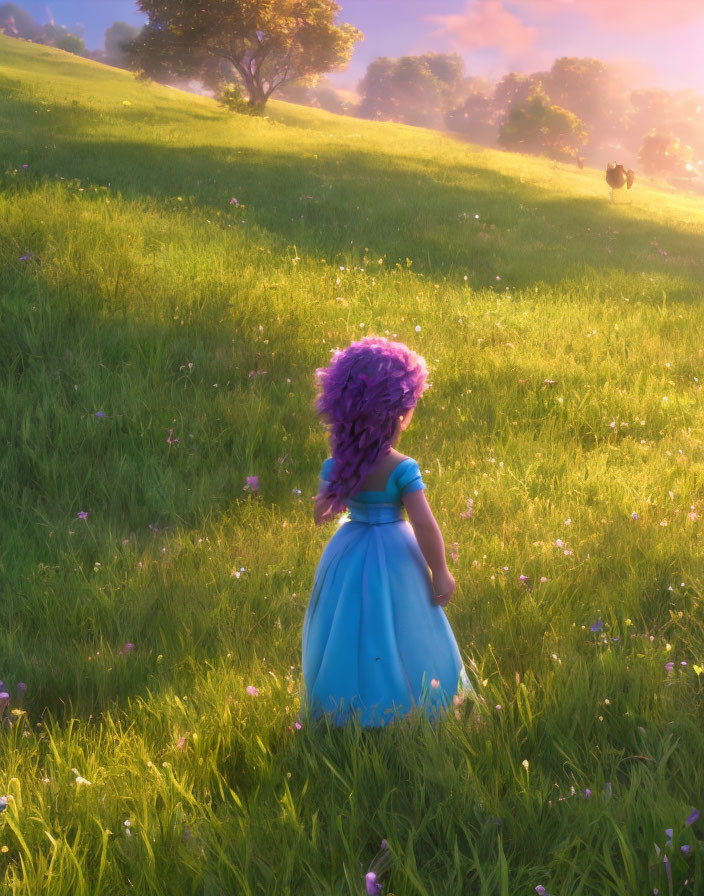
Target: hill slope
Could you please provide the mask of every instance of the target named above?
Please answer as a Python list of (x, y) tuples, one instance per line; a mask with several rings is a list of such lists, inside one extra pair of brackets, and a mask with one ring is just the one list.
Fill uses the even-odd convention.
[[(704, 204), (637, 185), (626, 204), (610, 204), (602, 174), (467, 146), (432, 132), (348, 119), (276, 102), (263, 119), (227, 114), (207, 99), (137, 82), (129, 74), (0, 36), (0, 570), (0, 673), (16, 707), (18, 682), (27, 682), (27, 724), (0, 732), (0, 793), (12, 797), (0, 823), (0, 878), (14, 893), (357, 893), (382, 836), (396, 852), (388, 886), (395, 894), (525, 893), (542, 884), (551, 892), (642, 893), (668, 884), (653, 849), (673, 827), (672, 871), (678, 893), (703, 859), (701, 831), (683, 822), (704, 797), (702, 503)], [(402, 446), (424, 468), (429, 497), (452, 551), (458, 591), (447, 613), (485, 704), (477, 727), (465, 707), (435, 732), (418, 722), (383, 732), (297, 730), (301, 624), (316, 562), (329, 533), (312, 527), (309, 499), (328, 448), (312, 413), (313, 375), (332, 349), (369, 332), (398, 335), (428, 358), (433, 383)], [(251, 474), (261, 481), (258, 496), (242, 491)]]

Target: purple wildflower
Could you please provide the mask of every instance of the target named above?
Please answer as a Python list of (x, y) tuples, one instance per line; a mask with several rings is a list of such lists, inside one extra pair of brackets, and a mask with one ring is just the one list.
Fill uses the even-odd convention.
[(382, 839), (380, 848), (370, 865), (365, 878), (366, 884), (366, 892), (369, 894), (382, 894), (382, 886), (378, 879), (387, 871), (392, 862), (392, 854), (386, 839)]
[(240, 204), (236, 198), (234, 196), (230, 201), (230, 205), (236, 207), (240, 205)]
[(584, 792), (584, 795), (587, 799), (591, 797), (592, 793), (592, 791), (588, 788), (586, 788)]
[(367, 872), (365, 879), (367, 896), (378, 896), (383, 892), (381, 884), (377, 880), (377, 876), (375, 872)]
[(680, 847), (681, 852), (685, 855), (687, 855), (691, 854), (692, 848), (689, 844), (685, 844)]
[(352, 344), (342, 351), (335, 352), (329, 366), (316, 371), (320, 390), (316, 403), (316, 410), (329, 427), (332, 456), (335, 462), (325, 496), (332, 501), (331, 513), (336, 513), (345, 509), (348, 499), (358, 491), (366, 476), (390, 447), (397, 432), (399, 418), (415, 407), (426, 386), (427, 370), (425, 360), (401, 343), (371, 336)]
[(259, 481), (258, 476), (247, 476), (246, 479), (246, 484), (245, 488), (251, 492), (255, 492), (259, 491)]
[(379, 896), (379, 894), (383, 892), (383, 888), (377, 879), (374, 871), (369, 871), (364, 879), (367, 886), (367, 893), (371, 896)]
[(175, 445), (179, 443), (179, 439), (177, 438), (173, 439), (173, 430), (171, 427), (169, 430), (169, 434), (166, 441), (168, 445)]
[(545, 887), (541, 885), (539, 885), (535, 887), (535, 891), (538, 896), (549, 896), (549, 895)]
[(685, 824), (688, 828), (699, 820), (700, 814), (699, 810), (695, 809), (686, 820)]
[(673, 830), (674, 829), (670, 828), (669, 829), (665, 829), (665, 833), (669, 841), (673, 839)]
[(672, 887), (672, 870), (670, 861), (666, 853), (663, 858), (665, 866), (666, 874), (668, 882), (671, 890)]
[(97, 418), (102, 419), (106, 418), (106, 414), (101, 410), (100, 410), (96, 412), (94, 416)]
[(255, 686), (249, 685), (251, 686), (247, 686), (246, 690), (247, 694), (248, 694), (255, 697), (259, 695), (259, 691)]
[(79, 519), (86, 520), (88, 516), (88, 512), (85, 511), (81, 511), (77, 513), (77, 518)]
[(135, 648), (135, 643), (128, 642), (119, 650), (118, 655), (126, 655), (132, 652)]
[(519, 577), (519, 581), (524, 584), (528, 582), (530, 578), (526, 575), (522, 574)]
[(8, 803), (8, 798), (5, 796), (0, 796), (0, 814), (1, 814), (7, 809)]
[(4, 715), (6, 709), (9, 704), (10, 697), (9, 693), (4, 691), (0, 693), (0, 719), (2, 719)]
[(599, 618), (590, 628), (591, 631), (596, 633), (601, 632), (604, 628), (604, 624)]
[(467, 519), (473, 519), (475, 512), (474, 507), (474, 503), (473, 499), (467, 499), (467, 510), (459, 514), (461, 517)]
[(28, 262), (36, 260), (37, 258), (33, 253), (28, 251), (27, 253), (20, 257), (20, 261), (24, 262)]
[(669, 662), (665, 664), (665, 667), (668, 672), (672, 672), (674, 668), (674, 662)]

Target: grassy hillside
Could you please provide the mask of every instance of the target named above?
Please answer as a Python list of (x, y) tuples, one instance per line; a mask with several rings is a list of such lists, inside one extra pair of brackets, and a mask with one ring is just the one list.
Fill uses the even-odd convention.
[[(662, 193), (639, 181), (631, 195), (611, 204), (602, 174), (467, 146), (429, 131), (353, 120), (275, 102), (264, 119), (227, 114), (209, 100), (138, 82), (126, 73), (0, 35), (0, 675), (17, 709), (19, 681), (28, 684), (23, 714), (0, 730), (0, 794), (10, 798), (0, 817), (0, 881), (12, 894), (358, 894), (383, 836), (395, 852), (385, 894), (580, 894), (699, 893), (704, 885), (704, 821), (684, 825), (694, 807), (704, 808), (704, 444), (704, 203)], [(396, 335), (428, 358), (433, 380), (401, 447), (419, 460), (459, 586), (446, 612), (486, 706), (448, 718), (436, 732), (419, 720), (381, 731), (298, 727), (301, 628), (316, 563), (330, 533), (312, 526), (311, 501), (327, 442), (312, 412), (313, 373), (333, 348), (369, 333)], [(260, 477), (259, 495), (242, 490), (249, 475)]]

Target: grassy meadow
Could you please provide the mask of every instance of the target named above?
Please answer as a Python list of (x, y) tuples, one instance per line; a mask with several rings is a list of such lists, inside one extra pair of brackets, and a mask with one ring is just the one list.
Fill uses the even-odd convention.
[[(16, 896), (130, 894), (362, 895), (368, 867), (385, 837), (394, 859), (383, 881), (385, 896), (630, 896), (704, 894), (704, 805), (704, 204), (640, 182), (613, 204), (601, 173), (480, 149), (430, 131), (350, 119), (272, 101), (264, 119), (227, 113), (210, 100), (138, 82), (129, 74), (0, 35), (0, 675), (11, 698), (0, 733), (0, 890)], [(419, 460), (459, 587), (446, 612), (483, 703), (448, 716), (436, 730), (419, 718), (379, 731), (298, 724), (301, 629), (316, 564), (331, 531), (314, 528), (311, 507), (327, 439), (312, 410), (315, 371), (332, 350), (368, 333), (394, 335), (427, 357), (432, 383), (400, 448)], [(244, 490), (247, 476), (259, 476), (258, 493)]]

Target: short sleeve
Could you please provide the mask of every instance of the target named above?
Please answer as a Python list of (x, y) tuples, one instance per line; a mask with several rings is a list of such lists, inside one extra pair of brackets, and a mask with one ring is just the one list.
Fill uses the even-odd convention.
[(419, 466), (415, 460), (410, 458), (399, 465), (399, 473), (397, 477), (397, 485), (402, 496), (406, 494), (426, 488), (421, 476)]
[(320, 477), (323, 481), (329, 482), (331, 478), (334, 461), (333, 458), (329, 458), (323, 463), (322, 467)]

